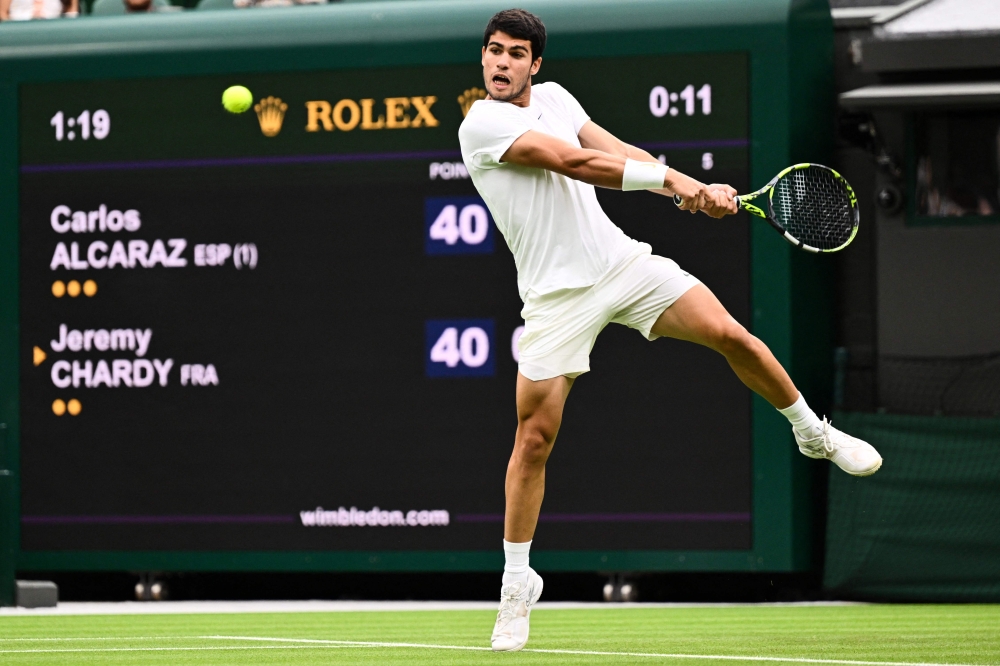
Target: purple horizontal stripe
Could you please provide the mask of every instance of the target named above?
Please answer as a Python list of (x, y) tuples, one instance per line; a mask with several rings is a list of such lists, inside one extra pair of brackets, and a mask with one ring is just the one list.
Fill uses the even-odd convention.
[[(428, 151), (338, 154), (244, 157), (228, 158), (174, 159), (158, 160), (57, 164), (22, 165), (20, 169), (22, 173), (129, 170), (210, 167), (340, 163), (434, 159), (461, 159), (460, 150), (428, 150)], [(669, 150), (745, 147), (749, 144), (748, 139), (725, 139), (642, 143), (636, 144), (644, 149)]]
[[(539, 522), (699, 522), (750, 522), (751, 517), (750, 513), (731, 513), (580, 513), (544, 513), (539, 516)], [(457, 514), (452, 517), (455, 522), (503, 522), (504, 518), (503, 514)]]
[(735, 139), (701, 140), (639, 143), (635, 144), (642, 149), (669, 150), (702, 149), (709, 148), (737, 148), (746, 147), (750, 144), (747, 138)]
[(363, 162), (435, 159), (461, 159), (461, 151), (453, 150), (427, 150), (429, 151), (307, 155), (225, 158), (182, 159), (64, 164), (22, 165), (20, 171), (26, 173), (125, 170), (213, 167), (228, 166), (244, 166)]
[(297, 517), (293, 515), (137, 515), (105, 515), (99, 516), (76, 515), (72, 516), (22, 516), (21, 523), (31, 525), (113, 524), (122, 525), (129, 524), (286, 524), (296, 522)]
[[(71, 525), (92, 524), (115, 525), (138, 524), (287, 524), (298, 522), (295, 515), (157, 515), (152, 516), (134, 515), (76, 515), (72, 516), (22, 516), (21, 523), (28, 525)], [(727, 513), (544, 513), (538, 518), (542, 522), (751, 522), (751, 513)], [(457, 514), (452, 517), (455, 522), (472, 523), (503, 523), (504, 514)]]

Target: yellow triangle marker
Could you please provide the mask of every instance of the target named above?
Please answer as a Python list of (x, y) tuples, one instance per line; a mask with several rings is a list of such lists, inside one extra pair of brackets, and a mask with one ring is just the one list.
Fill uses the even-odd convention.
[(39, 365), (46, 360), (47, 356), (45, 352), (40, 348), (38, 346), (34, 346), (33, 351), (33, 361), (35, 366)]

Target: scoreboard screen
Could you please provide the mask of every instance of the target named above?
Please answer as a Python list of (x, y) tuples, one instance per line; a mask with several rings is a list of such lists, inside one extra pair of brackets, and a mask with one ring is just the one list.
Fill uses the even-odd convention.
[[(505, 469), (514, 441), (517, 340), (522, 324), (513, 258), (462, 164), (456, 132), (470, 105), (484, 94), (476, 53), (467, 65), (27, 84), (20, 86), (21, 550), (27, 551), (495, 551), (502, 537)], [(751, 397), (720, 356), (692, 344), (664, 339), (651, 344), (629, 328), (608, 326), (592, 353), (592, 371), (575, 382), (549, 468), (536, 550), (743, 550), (751, 548)], [(546, 61), (536, 81), (556, 80), (578, 98), (595, 122), (692, 176), (745, 189), (748, 184), (748, 59), (744, 52)], [(600, 203), (619, 226), (701, 279), (745, 326), (750, 316), (750, 237), (746, 222), (693, 217), (652, 193), (599, 191)], [(256, 104), (241, 116), (223, 111), (221, 91), (236, 83), (250, 88)]]

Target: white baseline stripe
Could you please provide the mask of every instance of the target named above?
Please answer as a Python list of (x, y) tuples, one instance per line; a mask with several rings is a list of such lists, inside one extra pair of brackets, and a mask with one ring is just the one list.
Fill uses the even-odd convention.
[(0, 654), (49, 653), (98, 653), (121, 652), (168, 651), (190, 651), (255, 650), (274, 649), (283, 650), (306, 649), (347, 649), (360, 646), (344, 645), (264, 645), (260, 646), (213, 646), (191, 647), (138, 647), (76, 648), (22, 649), (0, 650)]
[(138, 636), (116, 637), (101, 636), (85, 637), (32, 637), (6, 638), (0, 637), (0, 643), (14, 641), (115, 641), (148, 640), (180, 640), (203, 639), (203, 636), (164, 635), (166, 636)]
[[(847, 660), (782, 657), (720, 655), (710, 655), (667, 653), (619, 652), (557, 649), (539, 649), (525, 648), (522, 652), (596, 656), (622, 656), (679, 659), (699, 659), (740, 661), (846, 665), (851, 666), (984, 666), (953, 663), (904, 662)], [(262, 637), (216, 635), (202, 637), (206, 639), (259, 641), (324, 644), (365, 647), (440, 649), (486, 651), (491, 649), (484, 647), (388, 642), (378, 642)]]
[[(163, 614), (222, 613), (331, 612), (386, 611), (460, 611), (481, 610), (496, 613), (497, 601), (474, 602), (410, 601), (313, 601), (225, 601), (103, 602), (63, 602), (53, 608), (38, 608), (0, 607), (0, 616), (34, 616)], [(542, 601), (534, 609), (590, 609), (673, 608), (800, 607), (859, 605), (855, 602), (804, 602), (759, 604), (633, 603), (609, 604), (602, 602), (546, 602)]]
[(55, 607), (39, 608), (0, 607), (0, 618), (7, 616), (29, 616), (106, 615), (212, 614), (247, 613), (286, 613), (355, 611), (484, 610), (496, 612), (497, 602), (372, 602), (311, 600), (313, 601), (178, 601), (144, 602), (131, 601), (121, 602), (64, 602)]

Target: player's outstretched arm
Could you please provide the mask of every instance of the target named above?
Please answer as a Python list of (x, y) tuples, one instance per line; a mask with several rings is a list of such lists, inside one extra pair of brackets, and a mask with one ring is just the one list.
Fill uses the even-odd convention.
[(640, 161), (651, 162), (659, 162), (656, 158), (646, 151), (626, 143), (622, 141), (606, 130), (592, 121), (587, 121), (580, 130), (578, 136), (582, 147), (601, 151)]
[(544, 169), (597, 186), (612, 189), (621, 189), (626, 158), (598, 150), (579, 148), (553, 136), (535, 131), (528, 131), (520, 136), (502, 156), (501, 161), (529, 167)]
[[(622, 185), (627, 157), (591, 148), (580, 148), (541, 132), (529, 131), (520, 136), (502, 156), (501, 161), (529, 167), (545, 169), (592, 185), (613, 189), (622, 189)], [(684, 208), (693, 211), (701, 211), (714, 217), (721, 217), (736, 211), (730, 195), (713, 189), (670, 168), (665, 178), (663, 187), (672, 194), (677, 192), (684, 200)]]
[[(601, 151), (622, 156), (629, 159), (646, 162), (659, 162), (659, 160), (646, 151), (630, 144), (626, 143), (592, 121), (587, 121), (578, 134), (582, 147)], [(677, 193), (687, 202), (687, 197), (680, 191), (702, 184), (671, 168), (672, 173), (668, 173), (668, 180), (675, 179), (679, 181), (686, 178), (690, 183), (673, 182), (669, 185), (676, 185), (676, 189), (672, 187), (648, 191), (670, 197)], [(729, 185), (721, 184), (711, 184), (707, 186), (710, 190), (721, 190), (731, 199), (736, 196), (737, 191)], [(691, 210), (690, 206), (682, 205), (682, 208)], [(735, 206), (732, 212), (736, 212)]]

